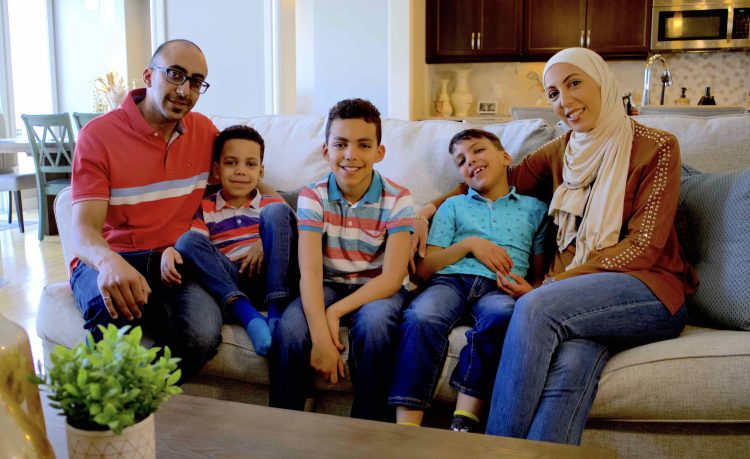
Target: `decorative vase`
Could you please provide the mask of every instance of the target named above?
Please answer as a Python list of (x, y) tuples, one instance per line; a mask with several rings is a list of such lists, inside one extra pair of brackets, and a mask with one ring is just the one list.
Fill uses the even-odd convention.
[(453, 111), (453, 108), (451, 104), (449, 95), (447, 90), (447, 86), (449, 81), (448, 79), (440, 79), (441, 87), (440, 93), (436, 102), (436, 107), (435, 107), (437, 115), (443, 117), (447, 117), (451, 115)]
[(124, 429), (120, 435), (116, 435), (111, 431), (94, 431), (78, 429), (66, 423), (66, 429), (69, 459), (99, 459), (132, 458), (155, 459), (155, 440), (154, 415), (152, 414), (134, 425)]
[(28, 378), (34, 373), (32, 356), (27, 334), (20, 326), (0, 315), (0, 443), (3, 457), (21, 457), (54, 458), (54, 452), (47, 438), (44, 420), (38, 388)]
[(456, 83), (454, 92), (451, 95), (451, 101), (455, 112), (455, 116), (462, 117), (468, 117), (469, 109), (474, 99), (468, 88), (468, 75), (471, 70), (469, 69), (459, 69), (455, 71), (456, 73)]

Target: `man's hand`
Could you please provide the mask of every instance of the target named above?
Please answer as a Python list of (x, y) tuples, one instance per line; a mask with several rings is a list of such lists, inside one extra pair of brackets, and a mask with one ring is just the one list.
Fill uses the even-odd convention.
[(340, 352), (344, 350), (344, 347), (341, 343), (339, 337), (340, 320), (340, 316), (337, 311), (332, 304), (326, 311), (326, 320), (331, 337), (334, 345), (338, 350)]
[(231, 260), (236, 261), (241, 258), (242, 262), (239, 272), (242, 273), (247, 272), (248, 277), (256, 274), (260, 274), (262, 270), (264, 256), (262, 243), (259, 239), (258, 241), (249, 246), (244, 256)]
[(331, 341), (326, 340), (322, 345), (313, 342), (311, 353), (310, 362), (311, 367), (316, 371), (316, 373), (332, 384), (337, 384), (340, 378), (345, 378), (345, 369), (343, 360), (339, 352)]
[(477, 237), (469, 237), (464, 240), (469, 246), (469, 251), (484, 265), (493, 272), (498, 272), (503, 275), (507, 275), (510, 271), (513, 265), (513, 261), (504, 248), (488, 240)]
[(161, 279), (167, 285), (177, 285), (181, 284), (181, 275), (177, 270), (176, 265), (182, 265), (183, 261), (180, 253), (173, 247), (168, 247), (162, 253), (160, 265)]
[(497, 287), (515, 299), (530, 291), (534, 288), (522, 277), (512, 272), (507, 275), (513, 279), (509, 281), (506, 276), (496, 272), (497, 280)]
[(118, 311), (127, 321), (142, 317), (141, 307), (147, 303), (151, 290), (145, 278), (119, 255), (114, 253), (100, 265), (97, 283), (105, 304), (110, 315), (115, 320), (118, 316)]

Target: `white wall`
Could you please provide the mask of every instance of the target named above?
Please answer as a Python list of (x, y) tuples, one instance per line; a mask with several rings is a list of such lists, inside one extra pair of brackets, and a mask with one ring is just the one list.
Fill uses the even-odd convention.
[[(388, 96), (388, 15), (387, 0), (315, 0), (312, 20), (314, 31), (313, 57), (315, 64), (313, 75), (315, 95), (312, 108), (313, 113), (326, 114), (335, 103), (346, 98), (358, 97), (370, 100), (384, 114), (389, 113)], [(298, 18), (298, 20), (307, 20), (311, 18)]]
[(53, 0), (56, 67), (58, 79), (58, 103), (59, 111), (78, 111), (89, 112), (94, 110), (93, 93), (95, 79), (113, 70), (124, 77), (128, 76), (124, 8), (124, 0), (105, 0), (98, 2), (88, 2), (84, 0)]
[(218, 114), (228, 116), (250, 116), (266, 113), (266, 96), (271, 87), (267, 84), (266, 75), (267, 68), (265, 56), (266, 46), (270, 46), (266, 22), (267, 8), (265, 0), (164, 0), (165, 39), (185, 38), (194, 42), (205, 52), (209, 70), (207, 80), (211, 85), (208, 91), (200, 97), (195, 110), (207, 114)]

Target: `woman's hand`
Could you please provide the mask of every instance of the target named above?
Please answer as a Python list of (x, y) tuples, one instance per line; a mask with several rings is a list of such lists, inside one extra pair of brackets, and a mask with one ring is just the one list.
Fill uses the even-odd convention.
[(434, 204), (427, 204), (420, 209), (413, 221), (414, 231), (411, 237), (411, 257), (409, 261), (409, 273), (416, 273), (416, 257), (424, 258), (426, 254), (426, 249), (429, 224), (429, 219), (436, 211)]
[(534, 289), (523, 277), (511, 272), (507, 274), (512, 280), (507, 279), (506, 275), (499, 274), (499, 271), (496, 275), (498, 288), (514, 298), (517, 298)]

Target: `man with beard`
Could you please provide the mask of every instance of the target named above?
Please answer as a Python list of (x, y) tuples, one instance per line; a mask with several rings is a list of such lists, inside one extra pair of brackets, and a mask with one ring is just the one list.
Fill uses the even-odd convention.
[(206, 59), (199, 47), (188, 40), (179, 39), (166, 42), (157, 49), (143, 74), (144, 88), (131, 91), (120, 107), (91, 121), (81, 130), (75, 153), (72, 179), (74, 259), (71, 264), (71, 286), (85, 321), (84, 327), (98, 340), (101, 336), (99, 325), (142, 325), (156, 340), (158, 345), (168, 345), (181, 360), (182, 379), (194, 374), (215, 354), (219, 344), (222, 314), (216, 301), (195, 282), (186, 281), (179, 285), (167, 286), (160, 282), (160, 257), (163, 249), (174, 244), (178, 237), (187, 230), (204, 193), (211, 165), (211, 148), (218, 131), (209, 118), (191, 111), (198, 99), (208, 88)]

